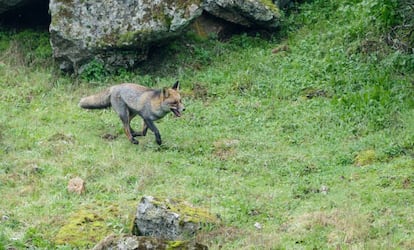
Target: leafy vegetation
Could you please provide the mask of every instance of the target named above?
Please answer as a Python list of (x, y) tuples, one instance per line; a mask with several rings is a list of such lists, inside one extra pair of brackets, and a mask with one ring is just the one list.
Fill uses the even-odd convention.
[[(135, 206), (143, 195), (150, 195), (184, 199), (220, 215), (222, 223), (216, 227), (201, 231), (197, 238), (212, 249), (334, 249), (414, 249), (414, 91), (414, 56), (408, 27), (413, 27), (412, 2), (401, 0), (348, 0), (328, 1), (317, 0), (305, 2), (290, 9), (279, 34), (240, 34), (224, 42), (213, 39), (202, 40), (190, 35), (159, 49), (134, 72), (120, 71), (110, 75), (99, 63), (92, 64), (78, 80), (55, 73), (47, 33), (26, 31), (17, 33), (4, 30), (0, 32), (0, 166), (0, 249), (17, 248), (48, 248), (73, 249), (75, 245), (65, 244), (62, 235), (78, 221), (86, 222), (89, 215), (105, 219), (91, 222), (114, 233), (130, 233)], [(119, 120), (111, 110), (84, 111), (77, 107), (78, 99), (117, 82), (135, 82), (154, 87), (170, 86), (177, 79), (181, 81), (186, 111), (184, 116), (178, 119), (168, 116), (158, 123), (165, 144), (158, 148), (151, 133), (135, 146), (126, 139)], [(82, 195), (69, 193), (66, 186), (69, 180), (77, 175), (86, 181), (86, 192)], [(92, 239), (81, 238), (78, 247), (89, 248), (98, 240), (95, 234)], [(137, 118), (133, 123), (136, 128), (142, 125)]]

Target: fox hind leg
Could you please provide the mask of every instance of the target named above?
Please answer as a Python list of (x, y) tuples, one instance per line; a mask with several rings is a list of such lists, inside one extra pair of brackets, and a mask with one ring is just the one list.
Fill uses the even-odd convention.
[[(127, 108), (126, 104), (118, 100), (115, 102), (111, 102), (114, 109), (118, 114), (123, 124), (124, 131), (126, 135), (130, 142), (134, 144), (138, 144), (139, 143), (133, 136), (131, 131), (130, 122), (133, 117), (131, 118), (129, 109)], [(116, 103), (116, 105), (113, 104)]]
[(130, 141), (130, 142), (134, 144), (138, 144), (139, 142), (135, 139), (133, 133), (133, 129), (131, 132), (130, 121), (129, 116), (123, 117), (120, 116), (121, 120), (123, 124), (124, 130), (126, 135)]

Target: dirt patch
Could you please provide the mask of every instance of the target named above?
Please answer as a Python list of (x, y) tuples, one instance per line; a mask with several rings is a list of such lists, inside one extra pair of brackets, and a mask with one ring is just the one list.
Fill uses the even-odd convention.
[(319, 211), (306, 213), (291, 219), (282, 225), (282, 230), (295, 235), (304, 236), (315, 229), (322, 227), (329, 231), (328, 232), (327, 239), (330, 244), (335, 245), (342, 243), (350, 244), (351, 243), (363, 242), (368, 237), (370, 225), (369, 216), (352, 211), (344, 210), (335, 210), (331, 211)]
[(227, 160), (234, 156), (236, 153), (237, 146), (240, 144), (239, 140), (233, 139), (222, 139), (215, 142), (214, 143), (214, 150), (213, 152), (214, 156), (215, 156), (221, 160)]

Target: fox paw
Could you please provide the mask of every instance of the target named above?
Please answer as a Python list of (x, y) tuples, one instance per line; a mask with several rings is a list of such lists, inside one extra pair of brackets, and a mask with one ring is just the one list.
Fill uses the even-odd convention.
[(142, 132), (133, 132), (131, 133), (132, 137), (144, 136)]
[(132, 138), (131, 143), (138, 145), (139, 143), (137, 140), (133, 139)]

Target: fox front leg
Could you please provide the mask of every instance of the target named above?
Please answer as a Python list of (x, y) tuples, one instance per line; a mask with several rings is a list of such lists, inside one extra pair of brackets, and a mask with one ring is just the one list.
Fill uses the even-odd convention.
[(145, 120), (145, 123), (149, 129), (151, 129), (155, 135), (155, 138), (158, 145), (161, 145), (162, 143), (161, 137), (159, 131), (155, 125), (154, 125), (153, 121), (149, 120)]

